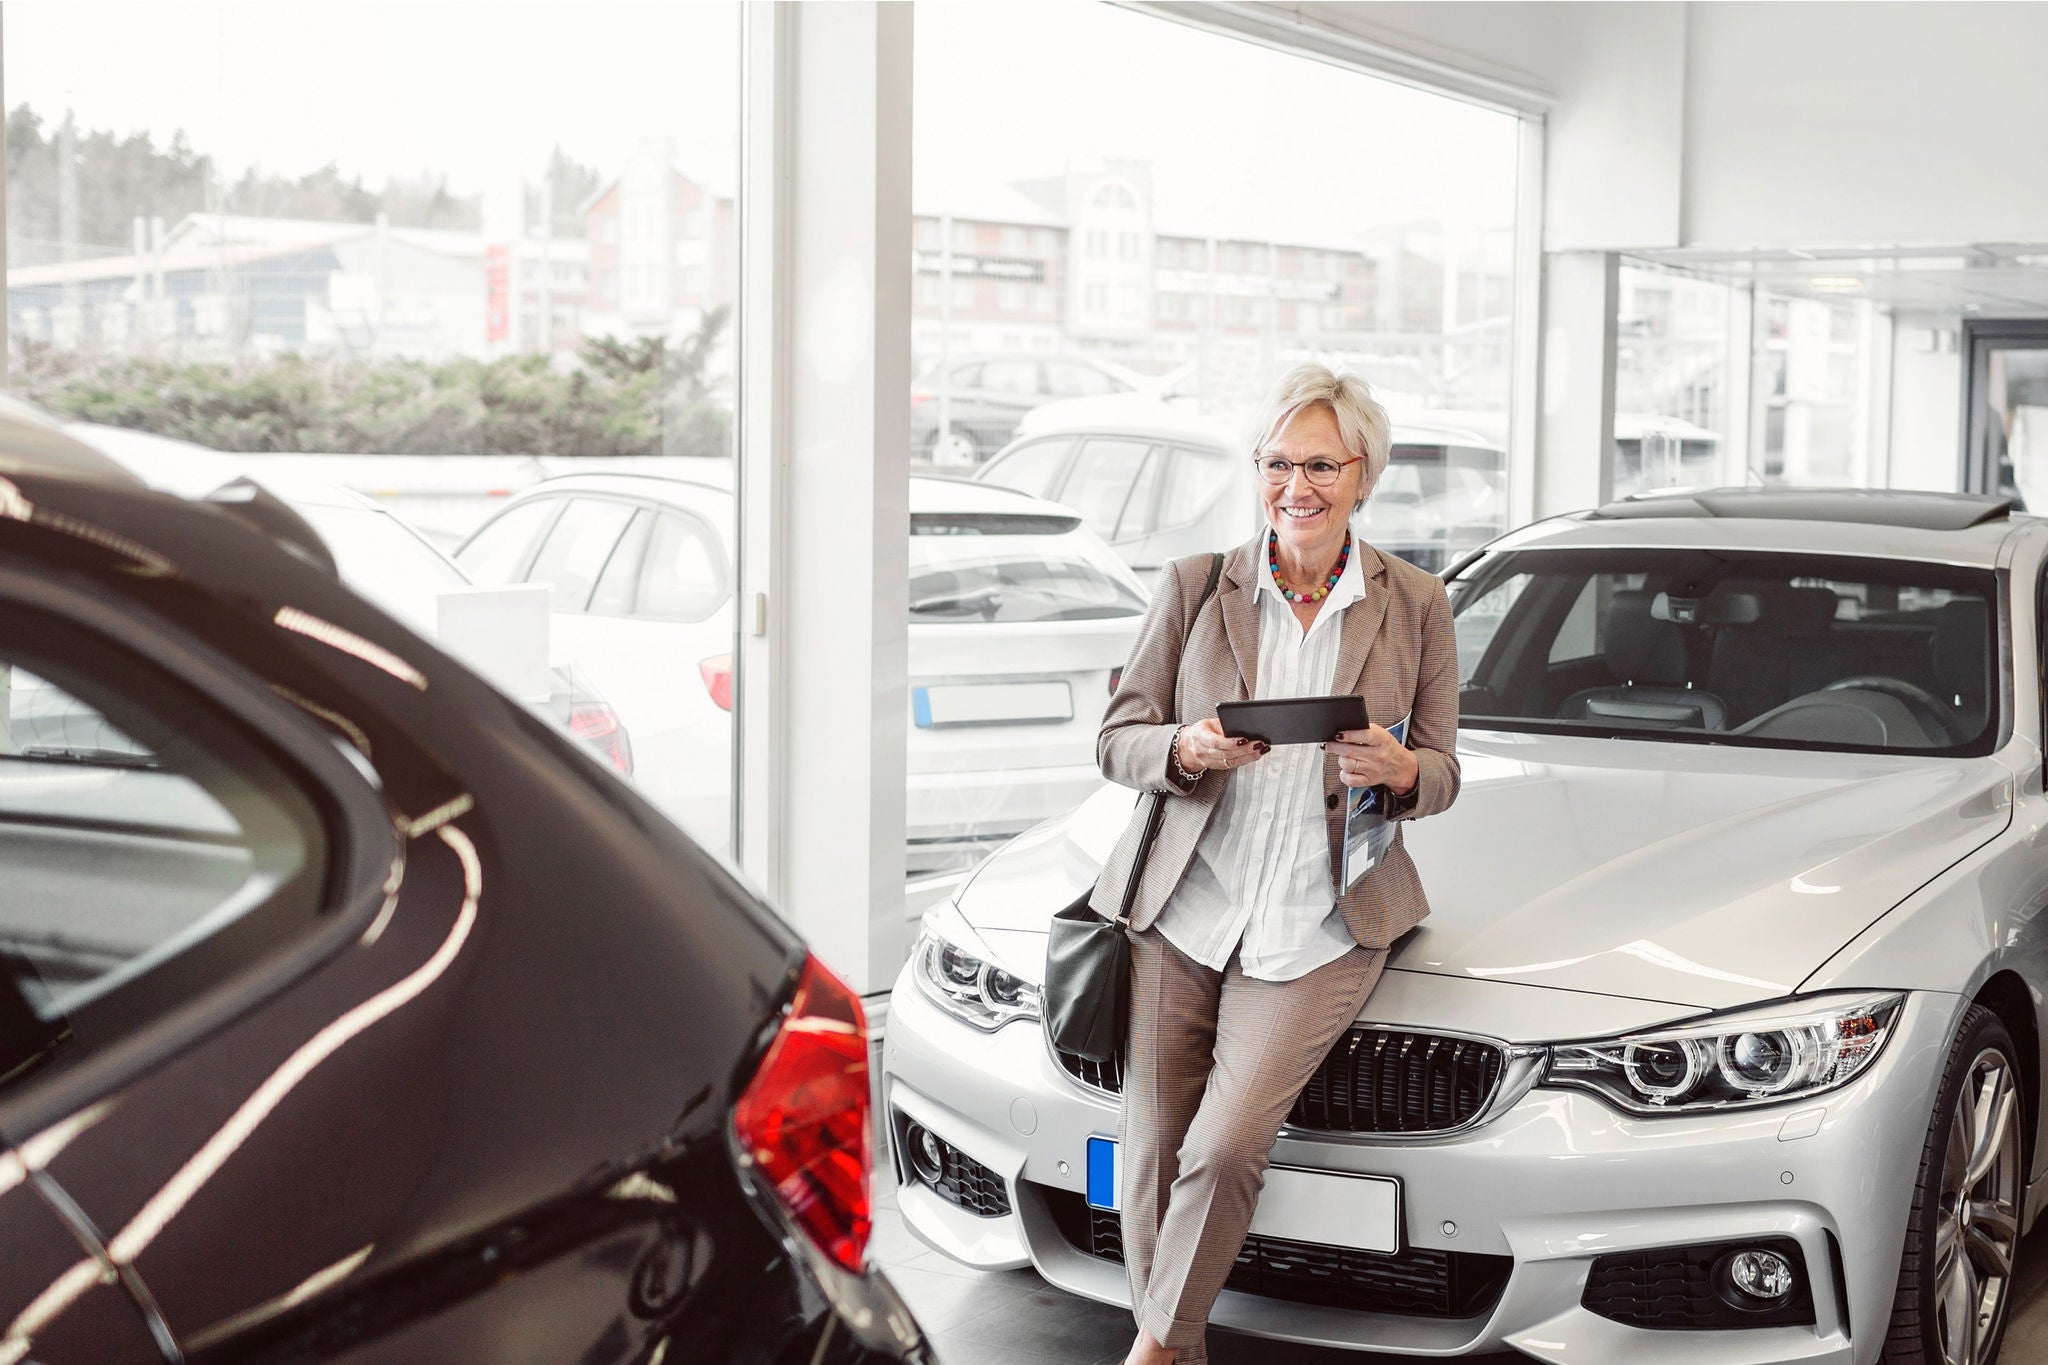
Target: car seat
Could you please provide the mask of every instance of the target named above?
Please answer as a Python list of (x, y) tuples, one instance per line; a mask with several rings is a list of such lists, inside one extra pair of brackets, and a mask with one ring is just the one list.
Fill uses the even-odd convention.
[(1618, 685), (1583, 689), (1566, 698), (1555, 715), (1560, 720), (1619, 719), (1639, 727), (1726, 729), (1728, 709), (1720, 696), (1690, 686), (1684, 628), (1655, 614), (1657, 601), (1665, 595), (1638, 589), (1615, 591), (1607, 615), (1606, 658), (1611, 672), (1623, 681)]
[(1752, 719), (1791, 699), (1858, 671), (1854, 658), (1843, 657), (1833, 642), (1833, 625), (1839, 600), (1833, 591), (1819, 587), (1793, 587), (1785, 583), (1756, 582), (1716, 588), (1705, 603), (1702, 618), (1716, 629), (1707, 681), (1742, 722)]

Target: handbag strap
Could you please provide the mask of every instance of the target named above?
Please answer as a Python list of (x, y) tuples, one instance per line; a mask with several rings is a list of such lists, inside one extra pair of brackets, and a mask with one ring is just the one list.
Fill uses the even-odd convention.
[[(1121, 925), (1128, 925), (1139, 881), (1163, 818), (1166, 800), (1164, 792), (1149, 793), (1152, 801), (1140, 842), (1135, 852), (1131, 874), (1125, 886), (1116, 922)], [(1197, 618), (1217, 587), (1224, 558), (1220, 552), (1212, 556), (1203, 592), (1187, 622), (1181, 649), (1183, 657)], [(1181, 661), (1176, 661), (1174, 719), (1179, 715)]]

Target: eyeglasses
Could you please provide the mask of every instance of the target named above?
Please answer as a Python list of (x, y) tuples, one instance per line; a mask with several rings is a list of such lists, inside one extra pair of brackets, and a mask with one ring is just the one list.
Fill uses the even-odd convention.
[(1265, 482), (1270, 485), (1281, 486), (1291, 482), (1295, 468), (1302, 470), (1311, 485), (1326, 488), (1334, 485), (1347, 465), (1360, 462), (1364, 457), (1354, 457), (1340, 461), (1325, 457), (1314, 457), (1305, 461), (1295, 461), (1274, 455), (1254, 456), (1254, 463)]

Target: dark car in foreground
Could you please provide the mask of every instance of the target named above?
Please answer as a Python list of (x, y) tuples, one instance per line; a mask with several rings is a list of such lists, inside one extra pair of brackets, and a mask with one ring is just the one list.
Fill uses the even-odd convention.
[(872, 1130), (861, 1004), (748, 889), (647, 805), (599, 759), (343, 586), (314, 546), (259, 528), (233, 506), (157, 494), (106, 472), (65, 472), (14, 451), (0, 422), (0, 675), (22, 670), (100, 715), (133, 745), (0, 755), (0, 1362), (260, 1361), (865, 1362), (926, 1359), (918, 1328), (867, 1254)]

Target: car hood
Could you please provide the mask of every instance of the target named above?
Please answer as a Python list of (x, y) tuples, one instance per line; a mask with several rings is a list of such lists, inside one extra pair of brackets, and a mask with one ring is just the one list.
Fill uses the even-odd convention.
[[(1395, 948), (1395, 970), (1715, 1009), (1783, 996), (1897, 903), (2005, 828), (2011, 815), (2011, 776), (1995, 758), (1947, 759), (1825, 753), (1468, 731), (1461, 739), (1463, 790), (1452, 811), (1406, 826), (1405, 840), (1419, 870), (1434, 913)], [(962, 913), (1028, 971), (1042, 964), (1017, 935), (1043, 932), (1050, 915), (1085, 890), (1127, 822), (1136, 794), (1106, 787), (1071, 814), (1023, 834), (986, 863), (959, 898)]]

